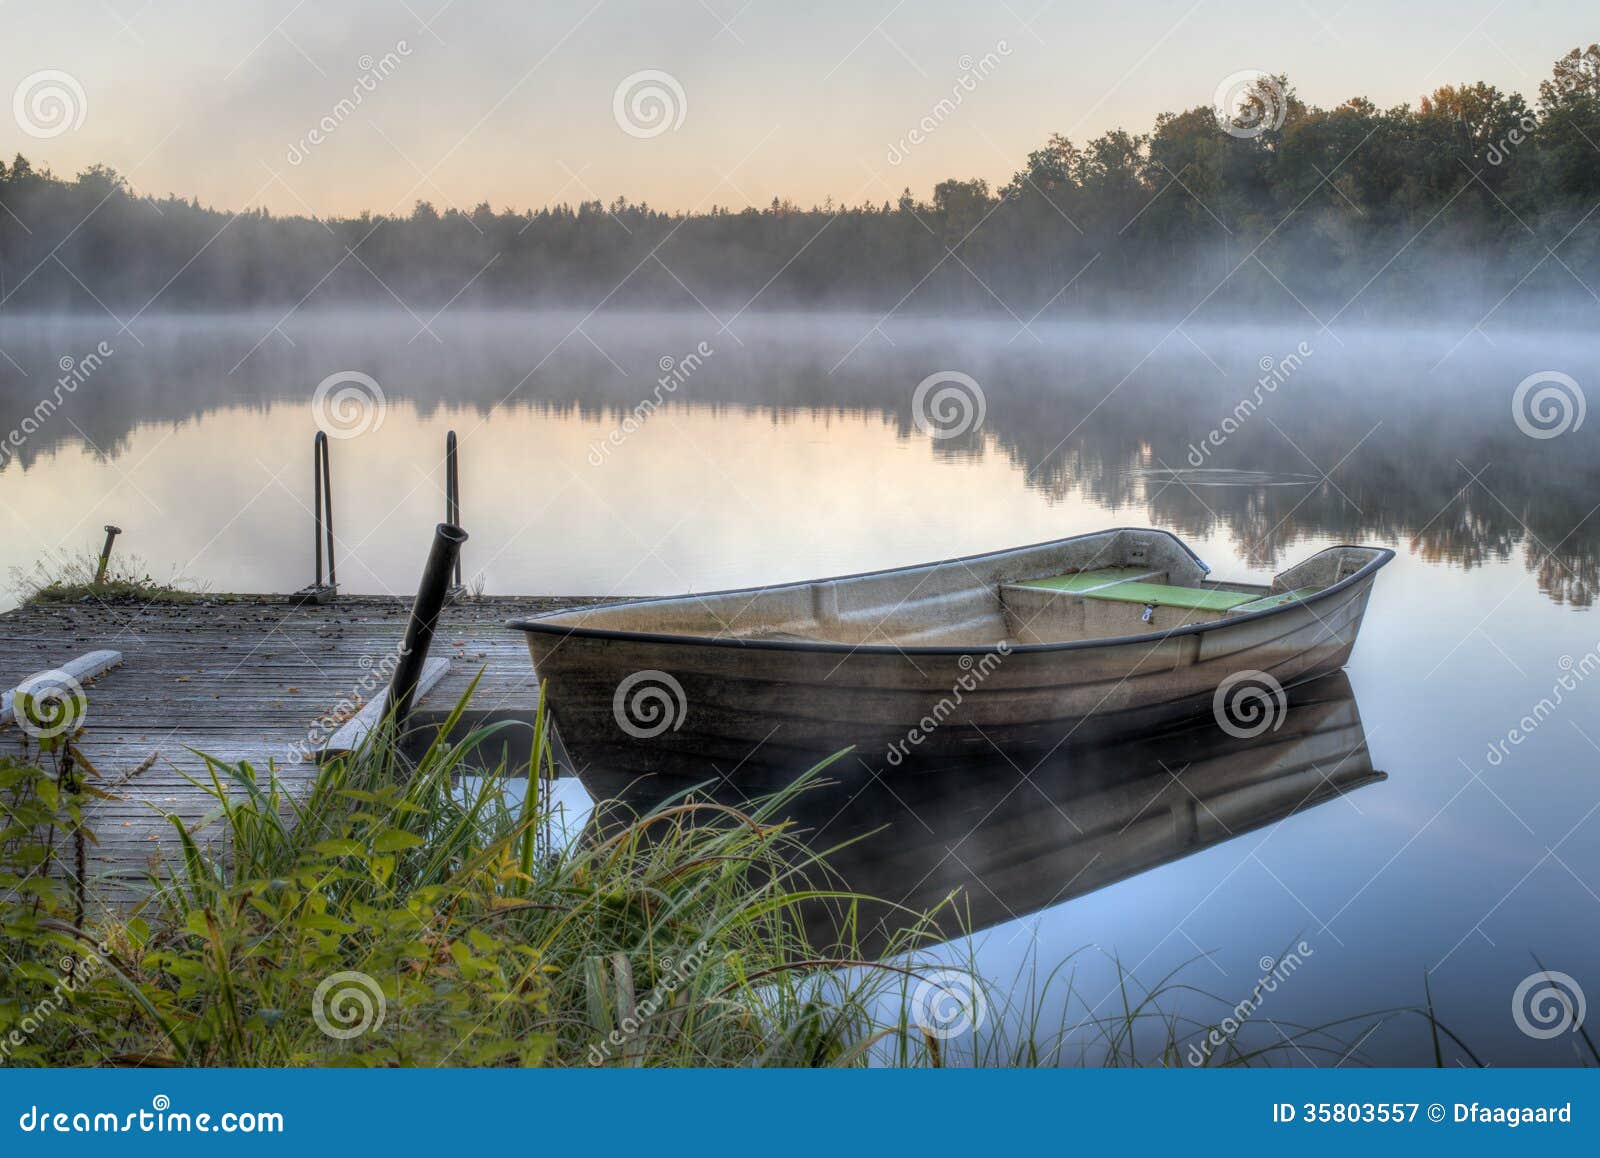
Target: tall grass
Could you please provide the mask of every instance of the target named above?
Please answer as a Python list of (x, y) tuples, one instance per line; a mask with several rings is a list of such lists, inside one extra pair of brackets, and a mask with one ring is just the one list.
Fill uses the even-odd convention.
[(142, 604), (157, 602), (186, 602), (208, 597), (203, 592), (178, 586), (175, 582), (158, 580), (151, 575), (143, 561), (132, 555), (113, 555), (104, 578), (99, 577), (99, 556), (93, 551), (76, 554), (63, 554), (53, 559), (36, 561), (30, 568), (13, 567), (10, 572), (10, 587), (21, 603), (54, 603), (87, 601), (103, 603), (136, 602)]
[[(107, 913), (87, 925), (23, 863), (49, 803), (5, 833), (20, 860), (0, 877), (0, 894), (38, 898), (33, 915), (14, 904), (5, 911), (7, 953), (27, 960), (17, 1001), (0, 1000), (0, 1031), (33, 1015), (26, 1046), (6, 1059), (50, 1064), (279, 1065), (1182, 1065), (1184, 1044), (1211, 1027), (1175, 1007), (1225, 1001), (1185, 984), (1176, 972), (1145, 988), (1117, 964), (1117, 1000), (1092, 1004), (1075, 993), (1073, 959), (999, 989), (979, 983), (975, 960), (952, 965), (933, 950), (961, 921), (950, 904), (930, 914), (899, 910), (901, 929), (867, 956), (855, 934), (866, 899), (846, 890), (784, 815), (801, 793), (821, 790), (826, 762), (776, 793), (735, 809), (689, 788), (639, 814), (612, 802), (577, 840), (558, 835), (542, 785), (553, 772), (546, 718), (539, 713), (529, 766), (482, 768), (478, 759), (509, 724), (485, 725), (456, 740), (471, 690), (420, 753), (400, 741), (386, 724), (356, 750), (321, 765), (306, 796), (291, 795), (272, 770), (208, 760), (196, 782), (212, 797), (214, 813), (198, 826), (172, 819), (178, 854), (151, 872), (149, 897), (130, 913)], [(1345, 1049), (1334, 1027), (1279, 1026), (1276, 1045), (1251, 1051), (1234, 1038), (1208, 1064), (1254, 1064)], [(37, 1017), (63, 952), (76, 959), (70, 998)], [(837, 934), (818, 944), (806, 933), (823, 905)], [(13, 805), (43, 781), (13, 766)], [(508, 805), (508, 785), (526, 780), (521, 804)]]
[[(851, 904), (848, 893), (811, 882), (825, 873), (778, 815), (813, 776), (743, 812), (685, 795), (587, 840), (556, 842), (537, 786), (550, 761), (542, 715), (531, 768), (479, 770), (468, 759), (507, 724), (488, 726), (450, 743), (466, 698), (424, 752), (410, 759), (387, 726), (376, 730), (360, 750), (323, 764), (303, 800), (290, 794), (273, 771), (209, 760), (197, 782), (213, 799), (214, 814), (195, 827), (171, 818), (179, 855), (152, 872), (150, 897), (127, 919), (75, 938), (104, 968), (72, 1006), (99, 1008), (98, 1016), (51, 1021), (38, 1057), (60, 1064), (108, 1059), (179, 1065), (392, 1064), (809, 1065), (839, 1060), (867, 1032), (866, 1007), (878, 973), (845, 982), (836, 958), (816, 959), (805, 944), (798, 907), (821, 899)], [(7, 934), (61, 946), (74, 940), (73, 924), (58, 913), (31, 927), (12, 922)], [(505, 805), (507, 780), (527, 776), (531, 790), (516, 811)]]

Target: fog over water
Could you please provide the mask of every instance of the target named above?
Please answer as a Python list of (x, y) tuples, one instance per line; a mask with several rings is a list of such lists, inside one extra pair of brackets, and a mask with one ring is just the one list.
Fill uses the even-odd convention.
[[(1303, 941), (1312, 951), (1262, 1015), (1305, 1024), (1420, 1002), (1425, 969), (1442, 1019), (1497, 1065), (1570, 1063), (1570, 1047), (1519, 1033), (1504, 1000), (1540, 961), (1578, 977), (1600, 976), (1591, 909), (1600, 877), (1599, 680), (1578, 679), (1551, 712), (1538, 708), (1561, 677), (1599, 662), (1600, 424), (1585, 408), (1600, 379), (1595, 331), (1470, 317), (1418, 325), (1145, 321), (1054, 323), (870, 314), (447, 312), (427, 325), (394, 311), (139, 318), (126, 333), (107, 317), (0, 317), (0, 430), (18, 431), (0, 468), (0, 561), (12, 568), (95, 547), (108, 521), (156, 576), (223, 590), (292, 590), (311, 578), (310, 459), (318, 384), (349, 371), (374, 381), (321, 418), (347, 427), (332, 441), (341, 587), (352, 592), (410, 591), (442, 504), (444, 431), (461, 436), (465, 571), (491, 593), (666, 594), (816, 577), (984, 551), (1117, 525), (1162, 526), (1189, 541), (1221, 577), (1259, 580), (1334, 542), (1391, 545), (1400, 557), (1379, 576), (1347, 680), (1270, 739), (1283, 747), (1235, 751), (1209, 737), (1100, 754), (1091, 793), (1083, 766), (993, 769), (920, 785), (906, 801), (844, 768), (851, 807), (828, 836), (887, 827), (883, 855), (852, 861), (862, 889), (923, 904), (935, 885), (974, 891), (979, 967), (1002, 988), (1036, 955), (1045, 969), (1077, 949), (1086, 1006), (1115, 988), (1112, 952), (1146, 984), (1189, 961), (1191, 982), (1236, 998), (1257, 983), (1261, 961)], [(1116, 848), (1093, 860), (1038, 792), (1076, 819), (1138, 812), (1105, 784), (1119, 763), (1154, 791), (1182, 766), (1222, 826), (1197, 842)], [(1304, 752), (1335, 753), (1332, 790), (1265, 828), (1296, 783), (1277, 777)], [(1371, 1060), (1428, 1062), (1427, 1029), (1415, 1018), (1389, 1022), (1361, 1047)]]
[[(0, 428), (14, 432), (3, 468), (11, 503), (41, 501), (30, 480), (68, 469), (88, 522), (130, 521), (129, 549), (171, 566), (160, 537), (198, 516), (149, 508), (133, 489), (169, 473), (194, 484), (197, 458), (219, 449), (224, 473), (205, 488), (243, 498), (283, 470), (265, 505), (303, 493), (317, 384), (343, 370), (369, 375), (385, 400), (375, 430), (336, 442), (336, 485), (349, 509), (398, 500), (435, 466), (445, 424), (461, 432), (470, 521), (480, 524), (531, 491), (564, 493), (539, 530), (587, 541), (583, 523), (617, 518), (589, 508), (596, 494), (639, 517), (667, 485), (685, 504), (711, 503), (699, 535), (744, 504), (737, 485), (708, 496), (704, 473), (751, 488), (803, 471), (807, 503), (823, 514), (819, 557), (778, 526), (723, 559), (712, 555), (634, 572), (633, 588), (654, 592), (801, 577), (829, 567), (886, 564), (874, 534), (826, 533), (871, 523), (870, 507), (891, 504), (888, 522), (916, 525), (923, 557), (1008, 544), (1008, 512), (1088, 509), (1230, 542), (1254, 566), (1269, 566), (1303, 538), (1381, 539), (1454, 566), (1509, 559), (1530, 568), (1548, 597), (1586, 607), (1594, 595), (1598, 522), (1586, 519), (1600, 480), (1596, 426), (1582, 422), (1583, 386), (1600, 379), (1600, 346), (1590, 334), (1557, 330), (1303, 325), (1033, 324), (844, 315), (748, 314), (724, 328), (712, 314), (465, 313), (440, 317), (427, 330), (396, 312), (257, 317), (143, 318), (127, 334), (91, 318), (7, 318), (0, 327)], [(527, 572), (493, 568), (491, 591), (598, 589), (616, 560), (567, 548)], [(1007, 480), (1004, 501), (975, 489), (972, 503), (917, 510), (915, 494), (941, 471)], [(200, 558), (186, 578), (256, 588), (283, 583)], [(28, 563), (28, 549), (70, 547), (32, 524), (29, 538), (13, 538), (8, 564)], [(935, 384), (916, 408), (918, 383), (944, 370), (969, 376), (942, 404)], [(404, 524), (394, 518), (373, 537), (350, 515), (344, 531), (374, 551)], [(754, 436), (771, 444), (752, 479), (732, 467)], [(282, 511), (254, 530), (266, 538), (290, 531)], [(1544, 373), (1565, 374), (1579, 390), (1540, 379), (1517, 397), (1520, 383)], [(374, 563), (385, 583), (404, 586), (407, 572)], [(684, 424), (699, 432), (691, 453), (673, 432)], [(119, 499), (95, 498), (97, 482), (122, 488)], [(876, 480), (863, 492), (842, 484), (865, 473)], [(383, 589), (351, 573), (354, 589)]]

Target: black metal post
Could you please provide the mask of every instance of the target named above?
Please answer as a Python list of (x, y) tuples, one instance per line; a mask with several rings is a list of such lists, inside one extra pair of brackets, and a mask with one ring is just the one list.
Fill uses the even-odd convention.
[(104, 584), (107, 578), (109, 563), (114, 541), (117, 535), (121, 533), (121, 528), (109, 524), (104, 526), (106, 537), (99, 560), (95, 580), (97, 586)]
[(453, 566), (468, 535), (460, 526), (442, 523), (436, 527), (433, 541), (419, 585), (387, 696), (385, 714), (394, 718), (397, 730), (402, 729), (410, 713), (448, 588)]

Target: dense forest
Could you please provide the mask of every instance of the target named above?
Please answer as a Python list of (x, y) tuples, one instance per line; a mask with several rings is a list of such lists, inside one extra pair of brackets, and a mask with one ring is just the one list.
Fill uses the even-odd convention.
[(1518, 308), (1560, 297), (1593, 308), (1600, 266), (1600, 44), (1562, 56), (1532, 102), (1484, 83), (1443, 86), (1413, 106), (1381, 108), (1360, 97), (1327, 109), (1305, 104), (1283, 76), (1260, 78), (1238, 115), (1260, 119), (1252, 129), (1205, 106), (1161, 116), (1147, 134), (1113, 131), (1081, 145), (1054, 135), (998, 190), (981, 179), (946, 179), (922, 202), (908, 190), (891, 203), (802, 208), (776, 200), (767, 207), (673, 214), (620, 198), (520, 211), (439, 209), (421, 201), (409, 215), (327, 219), (217, 210), (181, 198), (144, 196), (103, 165), (66, 180), (20, 156), (0, 169), (0, 301), (6, 313), (51, 309), (136, 312), (362, 302), (431, 305), (695, 306), (697, 300), (737, 308), (825, 305), (899, 310), (980, 309), (1020, 317), (1141, 308), (1231, 308), (1352, 317), (1427, 307)]

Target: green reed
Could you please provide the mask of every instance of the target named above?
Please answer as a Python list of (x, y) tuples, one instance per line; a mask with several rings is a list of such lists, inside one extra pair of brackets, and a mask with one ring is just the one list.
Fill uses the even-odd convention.
[[(0, 762), (0, 790), (13, 821), (0, 835), (0, 946), (18, 965), (18, 993), (0, 1000), (0, 1035), (27, 1022), (23, 1045), (5, 1053), (11, 1064), (740, 1066), (1186, 1065), (1184, 1047), (1212, 1027), (1179, 1007), (1230, 1004), (1169, 974), (1145, 987), (1117, 962), (1118, 992), (1093, 1004), (1078, 991), (1077, 956), (999, 987), (982, 985), (972, 958), (952, 970), (983, 1011), (971, 1031), (949, 1039), (924, 1013), (930, 997), (961, 1001), (937, 986), (953, 967), (933, 951), (962, 925), (952, 900), (929, 914), (897, 909), (899, 931), (863, 952), (859, 916), (870, 899), (847, 890), (784, 815), (800, 794), (824, 789), (829, 760), (776, 792), (734, 809), (691, 787), (639, 814), (607, 801), (580, 835), (560, 836), (543, 783), (555, 772), (547, 716), (539, 710), (527, 766), (480, 760), (514, 723), (463, 729), (471, 688), (419, 752), (386, 721), (353, 750), (320, 763), (306, 792), (289, 792), (277, 769), (205, 759), (195, 782), (212, 798), (212, 814), (193, 826), (170, 817), (177, 854), (152, 867), (148, 897), (130, 908), (79, 916), (70, 884), (39, 870), (45, 834), (77, 822), (84, 800), (64, 799), (46, 772), (12, 761)], [(1279, 1025), (1272, 1044), (1252, 1049), (1231, 1037), (1205, 1064), (1255, 1064), (1339, 1055), (1343, 1023), (1313, 1028)], [(818, 945), (806, 931), (818, 905), (829, 909), (834, 936)], [(514, 786), (526, 786), (518, 806), (506, 803)]]

